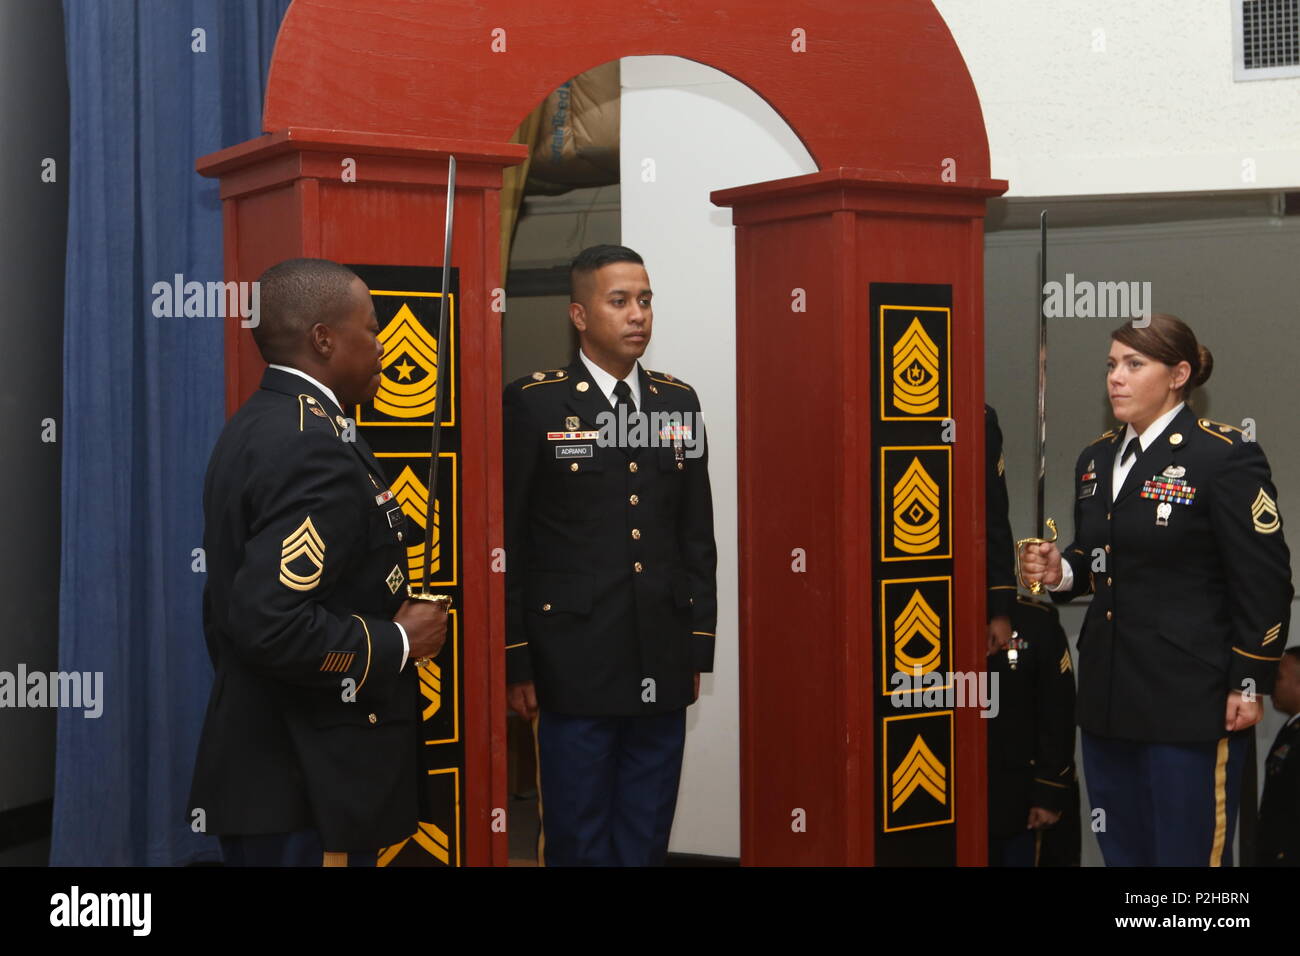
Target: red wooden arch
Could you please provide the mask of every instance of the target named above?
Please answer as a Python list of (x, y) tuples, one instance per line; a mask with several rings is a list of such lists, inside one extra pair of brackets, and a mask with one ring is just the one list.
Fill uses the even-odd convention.
[[(873, 496), (882, 443), (901, 449), (933, 443), (924, 424), (901, 426), (872, 410), (885, 334), (872, 332), (879, 308), (950, 308), (949, 338), (951, 408), (964, 436), (983, 434), (983, 203), (1007, 184), (989, 178), (987, 142), (978, 99), (962, 57), (931, 0), (656, 0), (635, 6), (583, 0), (293, 0), (281, 27), (270, 72), (262, 136), (198, 160), (198, 170), (221, 179), (227, 280), (251, 280), (279, 260), (300, 254), (389, 267), (439, 265), (448, 155), (458, 156), (454, 261), (459, 277), (461, 431), (464, 738), (464, 862), (505, 863), (509, 847), (494, 818), (506, 801), (503, 583), (489, 568), (502, 541), (499, 316), (490, 302), (502, 281), (499, 246), (501, 168), (521, 162), (528, 148), (507, 142), (529, 112), (557, 86), (590, 68), (626, 56), (672, 54), (721, 70), (757, 92), (793, 128), (820, 167), (816, 174), (715, 192), (714, 204), (732, 207), (736, 236), (740, 587), (742, 851), (750, 863), (983, 862), (985, 837), (984, 727), (973, 709), (941, 714), (952, 730), (927, 744), (948, 767), (947, 820), (882, 825), (883, 756), (890, 755), (879, 685), (877, 578), (907, 578), (906, 568), (872, 569), (885, 512)], [(977, 438), (951, 447), (951, 669), (972, 672), (984, 668), (983, 445)], [(247, 331), (231, 326), (227, 344), (228, 410), (255, 389), (263, 365)], [(790, 291), (797, 286), (811, 302), (797, 349), (782, 348), (791, 327)], [(790, 574), (790, 548), (807, 550), (807, 573)], [(807, 814), (807, 832), (791, 830), (791, 808)], [(351, 182), (340, 178), (341, 165), (361, 170)], [(771, 455), (773, 435), (782, 436), (782, 455)]]
[[(522, 3), (517, 0), (403, 0), (379, 5), (371, 0), (294, 0), (281, 27), (270, 72), (263, 127), (268, 132), (293, 127), (506, 142), (524, 117), (562, 82), (597, 65), (626, 56), (668, 54), (695, 60), (729, 74), (758, 93), (796, 131), (820, 168), (857, 167), (935, 182), (944, 159), (954, 159), (960, 182), (989, 176), (987, 141), (976, 90), (950, 32), (930, 0), (879, 0), (839, 4), (790, 2), (786, 0), (663, 0), (650, 4), (618, 4), (603, 0)], [(807, 52), (793, 52), (795, 30), (802, 30)], [(494, 39), (506, 47), (494, 53)]]

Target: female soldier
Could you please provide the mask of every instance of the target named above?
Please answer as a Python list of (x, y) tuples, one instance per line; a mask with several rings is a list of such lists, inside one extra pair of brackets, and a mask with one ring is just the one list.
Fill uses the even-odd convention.
[(1289, 560), (1267, 459), (1250, 433), (1197, 416), (1185, 402), (1191, 390), (1209, 379), (1213, 359), (1181, 319), (1156, 313), (1145, 328), (1127, 324), (1112, 332), (1106, 385), (1118, 426), (1083, 449), (1076, 466), (1075, 539), (1063, 554), (1050, 544), (1028, 545), (1021, 568), (1026, 581), (1041, 581), (1059, 602), (1093, 593), (1079, 639), (1078, 722), (1094, 827), (1107, 865), (1219, 865), (1230, 860), (1247, 730), (1262, 718), (1259, 695), (1269, 693), (1286, 640), (1292, 591)]

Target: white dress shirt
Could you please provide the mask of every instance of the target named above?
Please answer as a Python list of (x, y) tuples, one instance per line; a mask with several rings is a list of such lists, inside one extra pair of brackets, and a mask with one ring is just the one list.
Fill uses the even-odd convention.
[[(619, 380), (589, 359), (580, 348), (579, 355), (597, 387), (610, 402), (612, 407), (617, 407), (614, 390)], [(635, 363), (633, 369), (623, 381), (627, 382), (631, 392), (631, 399), (635, 408), (639, 410), (641, 402), (638, 367)]]
[(301, 377), (318, 388), (342, 411), (343, 407), (331, 389), (327, 387), (322, 383), (302, 370), (284, 365), (272, 364), (267, 367), (283, 371)]
[[(318, 388), (322, 392), (342, 411), (343, 407), (331, 389), (300, 369), (271, 363), (268, 367), (282, 371), (301, 377)], [(409, 639), (402, 625), (394, 621), (394, 624), (398, 630), (403, 642), (403, 653), (399, 672), (404, 669), (405, 664), (409, 656)]]
[[(1156, 419), (1139, 436), (1131, 422), (1127, 425), (1124, 434), (1119, 443), (1113, 466), (1111, 500), (1117, 497), (1137, 459), (1165, 430), (1186, 404), (1180, 401), (1176, 406)], [(1062, 560), (1062, 582), (1048, 590), (1057, 592), (1070, 590), (1073, 585), (1074, 577), (1072, 568), (1068, 562)], [(1138, 437), (1140, 451), (1126, 462), (1122, 461), (1124, 450), (1133, 437)]]

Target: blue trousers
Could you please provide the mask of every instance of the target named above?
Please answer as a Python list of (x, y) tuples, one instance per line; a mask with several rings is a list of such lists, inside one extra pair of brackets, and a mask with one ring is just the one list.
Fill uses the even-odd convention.
[[(282, 867), (321, 867), (323, 860), (323, 851), (318, 832), (314, 830), (304, 830), (290, 833), (220, 836), (225, 866)], [(370, 853), (348, 853), (348, 866), (376, 866), (378, 850)]]
[(642, 717), (577, 717), (548, 712), (538, 713), (537, 732), (543, 845), (545, 866), (651, 866), (665, 863), (678, 790), (685, 737), (685, 709), (669, 713)]
[(1089, 798), (1093, 811), (1092, 822), (1107, 866), (1231, 866), (1233, 834), (1240, 795), (1247, 737), (1240, 733), (1206, 744), (1156, 744), (1101, 738), (1082, 732), (1082, 751)]

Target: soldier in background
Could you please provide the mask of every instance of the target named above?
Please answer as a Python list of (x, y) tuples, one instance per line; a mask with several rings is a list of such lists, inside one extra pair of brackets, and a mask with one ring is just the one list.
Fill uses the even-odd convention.
[[(1002, 439), (995, 410), (985, 405), (988, 616), (988, 668), (997, 678), (998, 710), (988, 721), (989, 819), (989, 866), (1071, 865), (1077, 863), (1079, 846), (1078, 792), (1074, 766), (1074, 681), (1068, 645), (1055, 608), (1017, 596)], [(1056, 833), (1064, 816), (1066, 828)]]
[(1272, 697), (1274, 707), (1289, 718), (1278, 733), (1267, 756), (1264, 788), (1260, 809), (1256, 850), (1256, 864), (1262, 866), (1300, 866), (1300, 646), (1287, 648), (1280, 662)]
[[(707, 452), (695, 389), (669, 374), (644, 369), (638, 361), (650, 341), (653, 320), (652, 293), (641, 256), (623, 246), (596, 246), (580, 252), (571, 269), (570, 317), (582, 346), (568, 368), (538, 371), (506, 387), (504, 398), (504, 490), (507, 561), (506, 676), (510, 708), (527, 719), (536, 718), (545, 865), (643, 866), (664, 864), (675, 807), (685, 739), (686, 710), (699, 696), (700, 673), (712, 671), (716, 624), (716, 554)], [(642, 442), (632, 430), (612, 444), (601, 439), (602, 422), (625, 422), (650, 420)]]

